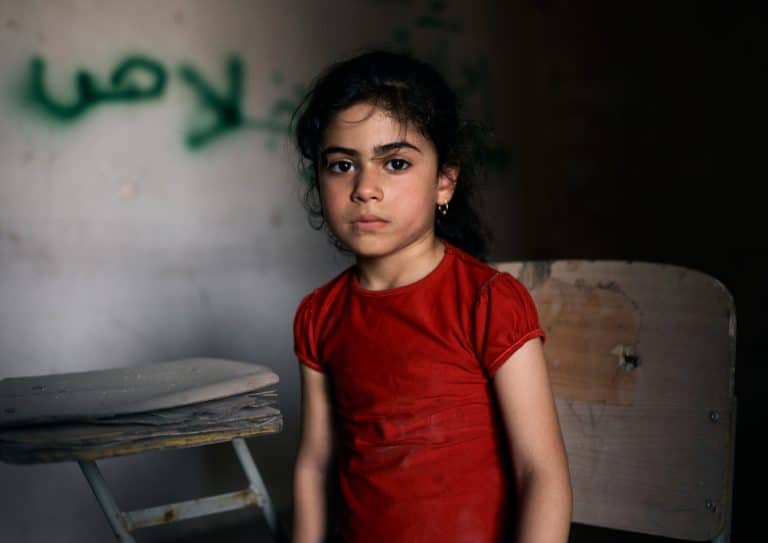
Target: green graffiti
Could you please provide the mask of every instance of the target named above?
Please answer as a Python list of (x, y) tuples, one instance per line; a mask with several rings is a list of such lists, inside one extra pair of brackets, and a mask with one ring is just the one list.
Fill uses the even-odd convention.
[[(416, 13), (390, 30), (389, 44), (402, 53), (413, 54), (429, 62), (445, 75), (452, 85), (457, 95), (464, 104), (476, 98), (479, 106), (484, 108), (482, 117), (488, 127), (493, 124), (493, 112), (491, 108), (490, 85), (490, 64), (485, 55), (480, 54), (468, 57), (457, 39), (464, 31), (463, 25), (448, 13), (448, 3), (442, 0), (422, 0)], [(505, 173), (513, 162), (510, 149), (496, 141), (488, 151), (488, 167), (499, 173)], [(416, 52), (413, 41), (414, 36), (427, 36), (427, 50), (420, 46)], [(369, 0), (377, 4), (390, 3), (386, 0)]]
[[(286, 135), (290, 134), (291, 128), (290, 122), (294, 112), (297, 108), (307, 90), (302, 85), (294, 85), (292, 89), (292, 98), (278, 98), (272, 105), (269, 110), (267, 119), (261, 121), (257, 120), (253, 120), (249, 122), (249, 127), (261, 129), (262, 126), (273, 127), (281, 127), (276, 130), (272, 129), (273, 134), (281, 134)], [(277, 148), (277, 142), (274, 137), (270, 137), (266, 143), (267, 147), (273, 150)]]
[(242, 62), (236, 56), (227, 60), (226, 71), (228, 81), (227, 90), (223, 95), (216, 92), (195, 68), (190, 65), (182, 65), (179, 69), (180, 77), (198, 94), (198, 102), (201, 107), (213, 113), (215, 121), (210, 127), (187, 134), (186, 139), (187, 145), (193, 149), (200, 148), (219, 136), (237, 129), (243, 125), (244, 119), (241, 109), (243, 71)]
[[(28, 95), (31, 102), (51, 117), (60, 121), (68, 121), (80, 117), (93, 107), (103, 102), (134, 102), (148, 100), (160, 97), (164, 91), (166, 83), (166, 74), (162, 65), (148, 58), (141, 56), (131, 56), (118, 64), (110, 76), (108, 85), (101, 84), (98, 79), (85, 70), (78, 70), (74, 77), (75, 99), (68, 103), (62, 103), (51, 96), (45, 84), (46, 62), (38, 57), (31, 58), (29, 68)], [(148, 83), (142, 83), (139, 74), (143, 74)]]
[[(119, 63), (111, 73), (106, 85), (88, 71), (81, 69), (74, 74), (75, 99), (67, 101), (53, 97), (46, 85), (46, 63), (41, 57), (33, 57), (29, 63), (28, 78), (26, 82), (26, 100), (54, 120), (61, 122), (69, 122), (77, 120), (99, 103), (134, 102), (143, 101), (161, 97), (165, 90), (168, 77), (162, 63), (143, 56), (130, 56)], [(266, 116), (262, 118), (249, 118), (242, 111), (244, 79), (244, 67), (240, 58), (233, 56), (227, 59), (225, 67), (225, 83), (222, 91), (217, 90), (192, 64), (181, 64), (178, 69), (178, 76), (196, 95), (199, 111), (213, 119), (203, 128), (197, 127), (186, 132), (184, 140), (189, 149), (198, 150), (224, 135), (242, 129), (250, 129), (270, 134), (266, 144), (269, 149), (275, 149), (277, 145), (274, 135), (285, 135), (289, 133), (291, 117), (306, 90), (300, 85), (293, 85), (288, 96), (279, 97), (269, 107)], [(284, 75), (275, 70), (271, 75), (271, 81), (275, 86), (284, 84)]]
[(271, 79), (273, 83), (273, 84), (278, 85), (282, 84), (284, 81), (284, 77), (282, 73), (278, 71), (273, 71), (271, 75)]
[[(242, 107), (244, 88), (244, 64), (238, 56), (232, 56), (227, 59), (224, 72), (225, 84), (218, 89), (189, 63), (180, 65), (176, 73), (183, 83), (195, 94), (197, 111), (207, 118), (205, 125), (184, 130), (184, 142), (190, 150), (198, 150), (235, 131), (247, 129), (267, 134), (266, 147), (272, 150), (277, 149), (277, 138), (287, 136), (290, 132), (291, 118), (306, 90), (302, 85), (292, 85), (289, 90), (269, 105), (265, 115), (259, 118), (246, 115)], [(71, 122), (77, 120), (98, 104), (122, 102), (134, 103), (159, 98), (164, 94), (168, 78), (166, 70), (160, 62), (141, 55), (133, 55), (122, 60), (114, 69), (105, 83), (81, 68), (74, 75), (75, 98), (69, 101), (54, 98), (46, 86), (46, 63), (42, 58), (34, 57), (29, 62), (26, 98), (31, 104), (51, 118), (61, 122)], [(456, 51), (456, 36), (464, 30), (459, 22), (448, 17), (445, 2), (441, 0), (420, 1), (422, 11), (405, 24), (399, 25), (391, 30), (390, 39), (403, 53), (413, 53), (411, 43), (412, 37), (425, 32), (432, 37), (432, 52), (424, 57), (455, 82), (456, 92), (464, 102), (478, 94), (489, 95), (489, 63), (481, 56), (474, 58), (459, 57)], [(490, 162), (495, 169), (505, 169), (509, 161), (509, 152), (500, 146), (491, 151)], [(378, 4), (407, 6), (415, 4), (414, 0), (368, 0)], [(285, 85), (285, 76), (275, 69), (270, 75), (271, 83), (276, 86)], [(493, 120), (487, 105), (486, 122)], [(490, 99), (483, 99), (482, 103), (489, 104)]]
[[(207, 128), (194, 130), (186, 135), (186, 142), (189, 148), (194, 150), (199, 149), (220, 136), (238, 129), (250, 129), (271, 134), (288, 134), (290, 130), (290, 119), (304, 92), (303, 87), (297, 85), (293, 87), (293, 97), (277, 99), (270, 107), (265, 118), (246, 118), (241, 109), (244, 69), (240, 58), (230, 57), (226, 64), (227, 87), (223, 94), (217, 93), (211, 84), (191, 65), (182, 65), (179, 70), (180, 77), (197, 93), (198, 103), (206, 111), (213, 115), (214, 121)], [(276, 72), (272, 74), (272, 82), (278, 86), (283, 80), (282, 75)], [(270, 137), (267, 141), (267, 148), (276, 149), (276, 141)]]
[(467, 61), (459, 65), (459, 72), (462, 81), (456, 89), (457, 94), (463, 97), (467, 97), (472, 95), (479, 91), (483, 90), (487, 82), (488, 67), (486, 63), (483, 59), (479, 59), (472, 62)]

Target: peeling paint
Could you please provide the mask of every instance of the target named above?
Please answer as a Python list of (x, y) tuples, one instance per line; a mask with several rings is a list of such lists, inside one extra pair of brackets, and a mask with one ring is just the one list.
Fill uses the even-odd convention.
[(538, 308), (540, 323), (548, 335), (544, 348), (555, 396), (566, 399), (617, 405), (633, 405), (635, 389), (640, 358), (637, 353), (638, 338), (641, 316), (636, 304), (614, 280), (591, 284), (583, 278), (574, 279), (572, 283), (552, 277), (550, 263), (526, 263), (521, 273), (521, 279), (529, 288)]
[(525, 262), (518, 278), (529, 290), (532, 290), (547, 280), (551, 274), (551, 263), (547, 261), (533, 261), (531, 262)]
[(618, 357), (618, 361), (617, 366), (626, 371), (631, 371), (635, 369), (639, 366), (639, 358), (635, 353), (635, 347), (632, 345), (624, 345), (618, 344), (611, 350), (611, 354)]

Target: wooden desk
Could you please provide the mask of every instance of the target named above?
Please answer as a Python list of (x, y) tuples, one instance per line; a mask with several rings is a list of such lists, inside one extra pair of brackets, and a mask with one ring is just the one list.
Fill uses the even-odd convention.
[[(243, 438), (276, 433), (282, 429), (282, 415), (275, 407), (277, 375), (264, 366), (219, 359), (195, 358), (137, 367), (0, 380), (0, 460), (11, 463), (78, 462), (119, 542), (133, 542), (132, 530), (251, 506), (260, 507), (273, 536), (278, 537), (278, 528), (271, 499)], [(247, 488), (234, 492), (129, 512), (120, 511), (96, 463), (97, 459), (161, 449), (196, 447), (221, 442), (231, 442), (249, 483)]]

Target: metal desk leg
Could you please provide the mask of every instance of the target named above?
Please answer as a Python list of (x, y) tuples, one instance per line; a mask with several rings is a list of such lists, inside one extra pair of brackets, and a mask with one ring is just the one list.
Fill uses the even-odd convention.
[(243, 438), (235, 438), (232, 442), (233, 446), (247, 478), (263, 512), (266, 522), (275, 541), (279, 540), (278, 528), (275, 514), (273, 506), (265, 485), (253, 459), (246, 443)]
[(78, 461), (80, 467), (107, 518), (108, 521), (115, 535), (120, 543), (135, 543), (135, 540), (127, 530), (124, 522), (123, 515), (117, 506), (99, 469), (94, 461)]

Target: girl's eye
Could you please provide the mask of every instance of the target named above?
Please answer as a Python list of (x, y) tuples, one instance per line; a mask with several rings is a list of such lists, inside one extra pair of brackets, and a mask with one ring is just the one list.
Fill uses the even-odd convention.
[(330, 163), (327, 167), (327, 169), (333, 173), (346, 173), (352, 169), (353, 165), (350, 161), (338, 161)]
[(410, 163), (406, 160), (398, 158), (394, 158), (387, 162), (388, 169), (399, 171), (405, 170), (410, 167)]

